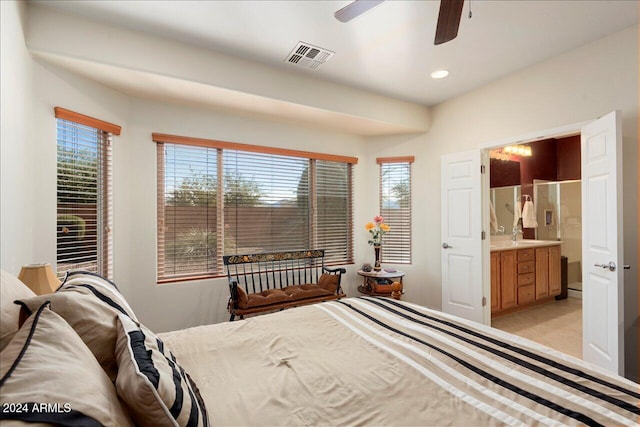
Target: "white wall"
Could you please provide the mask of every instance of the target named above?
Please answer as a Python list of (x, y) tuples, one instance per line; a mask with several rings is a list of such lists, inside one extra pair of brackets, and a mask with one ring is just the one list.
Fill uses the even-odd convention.
[[(626, 263), (635, 264), (637, 259), (637, 205), (638, 183), (637, 169), (638, 131), (638, 27), (635, 26), (585, 46), (526, 69), (435, 107), (432, 111), (432, 127), (427, 134), (415, 137), (378, 137), (370, 140), (370, 148), (379, 155), (415, 155), (414, 182), (414, 263), (409, 274), (411, 285), (407, 287), (407, 299), (438, 309), (441, 305), (440, 228), (440, 158), (444, 154), (473, 149), (488, 143), (596, 118), (616, 109), (622, 110), (624, 143), (624, 201), (625, 253)], [(625, 319), (628, 375), (638, 377), (638, 266), (625, 272)]]
[(31, 58), (24, 44), (25, 3), (1, 1), (0, 6), (0, 27), (2, 31), (0, 39), (0, 120), (0, 193), (1, 197), (0, 210), (0, 265), (4, 270), (17, 275), (24, 261), (33, 262), (34, 211), (36, 206), (33, 193), (34, 185), (34, 178), (37, 174), (37, 163), (33, 157), (35, 153), (30, 143), (31, 122), (30, 118), (32, 97)]

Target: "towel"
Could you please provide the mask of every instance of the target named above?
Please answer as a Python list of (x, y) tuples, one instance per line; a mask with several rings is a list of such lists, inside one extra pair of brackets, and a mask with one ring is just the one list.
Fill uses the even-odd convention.
[(497, 232), (498, 230), (498, 222), (497, 217), (495, 212), (495, 208), (493, 203), (490, 199), (490, 227), (492, 231)]
[(525, 202), (522, 213), (523, 224), (523, 228), (537, 228), (538, 224), (536, 216), (536, 211), (533, 202), (529, 200)]
[(514, 217), (513, 228), (518, 227), (518, 224), (521, 217), (521, 204), (520, 202), (516, 202), (514, 209)]

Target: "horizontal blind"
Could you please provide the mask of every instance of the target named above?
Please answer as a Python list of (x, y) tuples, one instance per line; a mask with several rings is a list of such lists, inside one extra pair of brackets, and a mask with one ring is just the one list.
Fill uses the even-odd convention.
[(112, 218), (112, 194), (111, 137), (109, 133), (89, 126), (58, 118), (57, 124), (57, 272), (60, 277), (71, 269), (81, 269), (95, 272), (106, 277), (112, 277), (112, 234), (111, 230)]
[(315, 233), (315, 247), (325, 249), (325, 263), (331, 263), (352, 262), (352, 247), (353, 243), (351, 237), (353, 208), (352, 191), (352, 165), (347, 163), (317, 160), (315, 166), (316, 179), (315, 192), (315, 216), (316, 220)]
[(310, 248), (310, 207), (309, 176), (310, 160), (305, 158), (232, 150), (224, 150), (224, 175), (224, 214), (225, 254), (255, 253), (306, 249)]
[(382, 252), (382, 261), (390, 263), (409, 264), (411, 263), (411, 184), (411, 162), (407, 161), (402, 162), (380, 163), (380, 213), (384, 218), (386, 224), (390, 226), (390, 231), (385, 235)]
[(218, 181), (218, 149), (170, 144), (158, 144), (158, 276), (159, 280), (191, 276), (210, 276), (218, 273), (217, 255), (217, 203)]
[(353, 262), (353, 184), (352, 171), (354, 158), (329, 155), (316, 155), (306, 158), (299, 151), (266, 149), (260, 150), (251, 145), (246, 151), (243, 144), (179, 137), (165, 138), (176, 142), (162, 140), (163, 134), (153, 134), (157, 143), (158, 227), (158, 280), (162, 282), (225, 275), (221, 256), (226, 255), (310, 249), (325, 249), (326, 262), (333, 264)]

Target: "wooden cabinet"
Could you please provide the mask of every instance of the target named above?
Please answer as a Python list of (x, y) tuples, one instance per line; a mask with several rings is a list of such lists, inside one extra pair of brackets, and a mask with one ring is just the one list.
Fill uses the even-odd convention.
[(536, 288), (536, 299), (539, 299), (551, 296), (559, 295), (561, 291), (560, 246), (555, 245), (536, 249), (536, 276), (535, 280)]
[(522, 305), (530, 303), (532, 299), (536, 299), (533, 295), (533, 286), (535, 282), (535, 275), (534, 271), (535, 259), (535, 253), (534, 249), (530, 248), (528, 249), (521, 249), (517, 250), (517, 261), (518, 259), (517, 269), (518, 273), (517, 278), (517, 304)]
[(500, 252), (491, 252), (491, 263), (490, 267), (491, 271), (491, 312), (493, 313), (499, 311), (501, 308), (500, 299), (501, 301), (500, 270)]
[(561, 292), (560, 250), (560, 245), (531, 248), (515, 249), (508, 249), (491, 252), (491, 313), (510, 312), (529, 305), (539, 300), (548, 300)]
[(517, 305), (517, 294), (516, 290), (517, 282), (517, 250), (500, 251), (500, 282), (501, 294), (500, 309), (503, 310), (513, 307)]
[(548, 269), (549, 277), (549, 294), (552, 296), (560, 295), (561, 291), (561, 249), (559, 245), (549, 247), (549, 271)]
[(529, 262), (534, 261), (534, 253), (535, 253), (533, 248), (529, 248), (525, 249), (521, 249), (517, 250), (517, 254), (518, 262)]
[(548, 247), (535, 249), (535, 299), (540, 299), (549, 295), (548, 276), (549, 261), (548, 258)]
[(535, 301), (534, 284), (530, 285), (518, 287), (518, 305), (522, 305), (531, 303), (531, 302)]

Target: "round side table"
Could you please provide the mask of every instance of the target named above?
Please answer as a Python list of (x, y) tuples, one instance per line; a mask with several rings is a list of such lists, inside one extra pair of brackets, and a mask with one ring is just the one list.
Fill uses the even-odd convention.
[(404, 291), (402, 281), (405, 274), (403, 271), (395, 270), (388, 271), (384, 269), (378, 272), (374, 271), (366, 272), (358, 269), (357, 274), (363, 277), (363, 284), (358, 286), (357, 290), (361, 293), (366, 295), (391, 297), (398, 300), (401, 300), (401, 295)]

